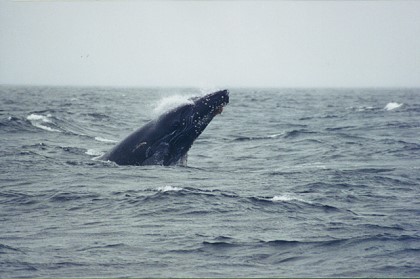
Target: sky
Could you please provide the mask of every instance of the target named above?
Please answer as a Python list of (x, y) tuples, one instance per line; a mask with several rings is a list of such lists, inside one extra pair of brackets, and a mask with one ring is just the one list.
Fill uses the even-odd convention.
[(420, 87), (420, 1), (185, 1), (14, 1), (0, 0), (0, 84), (103, 86), (146, 86), (239, 87)]

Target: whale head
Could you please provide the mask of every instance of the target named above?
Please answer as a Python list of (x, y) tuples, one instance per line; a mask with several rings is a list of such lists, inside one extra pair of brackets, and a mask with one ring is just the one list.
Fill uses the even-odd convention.
[(165, 165), (171, 165), (177, 163), (181, 158), (185, 156), (188, 151), (191, 147), (193, 143), (204, 130), (215, 116), (223, 111), (223, 109), (229, 102), (229, 94), (228, 90), (223, 90), (202, 96), (190, 98), (188, 103), (182, 105), (164, 114), (156, 120), (159, 124), (159, 127), (165, 132), (165, 136), (161, 139), (161, 143), (167, 144), (166, 148), (169, 149), (165, 153), (162, 164)]

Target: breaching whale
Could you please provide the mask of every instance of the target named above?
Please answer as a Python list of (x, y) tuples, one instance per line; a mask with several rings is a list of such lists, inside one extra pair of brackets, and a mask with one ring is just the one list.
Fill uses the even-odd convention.
[(132, 133), (99, 159), (112, 161), (120, 165), (162, 165), (167, 166), (177, 164), (185, 160), (187, 152), (191, 147), (193, 143), (216, 115), (222, 112), (224, 106), (229, 103), (229, 94), (228, 90), (222, 90), (200, 97), (196, 97), (190, 98), (188, 103), (179, 106), (163, 114)]

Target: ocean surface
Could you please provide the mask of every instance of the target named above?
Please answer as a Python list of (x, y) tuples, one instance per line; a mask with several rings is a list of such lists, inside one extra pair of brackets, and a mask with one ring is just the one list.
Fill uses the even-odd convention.
[(130, 133), (161, 113), (170, 105), (183, 98), (211, 91), (191, 88), (132, 88), (22, 87), (0, 86), (0, 277), (286, 277), (372, 277), (420, 277), (420, 89), (250, 89), (230, 88), (230, 102), (222, 115), (217, 115), (189, 151), (188, 166), (120, 166), (95, 159)]

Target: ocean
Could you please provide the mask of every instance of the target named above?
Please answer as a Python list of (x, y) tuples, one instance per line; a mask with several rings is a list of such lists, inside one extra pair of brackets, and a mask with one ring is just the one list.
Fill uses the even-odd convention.
[(189, 151), (188, 166), (122, 166), (96, 159), (126, 136), (161, 113), (176, 100), (212, 91), (193, 88), (133, 88), (0, 86), (0, 277), (318, 277), (420, 277), (420, 89), (296, 89), (230, 88), (230, 101), (222, 114), (215, 117)]

